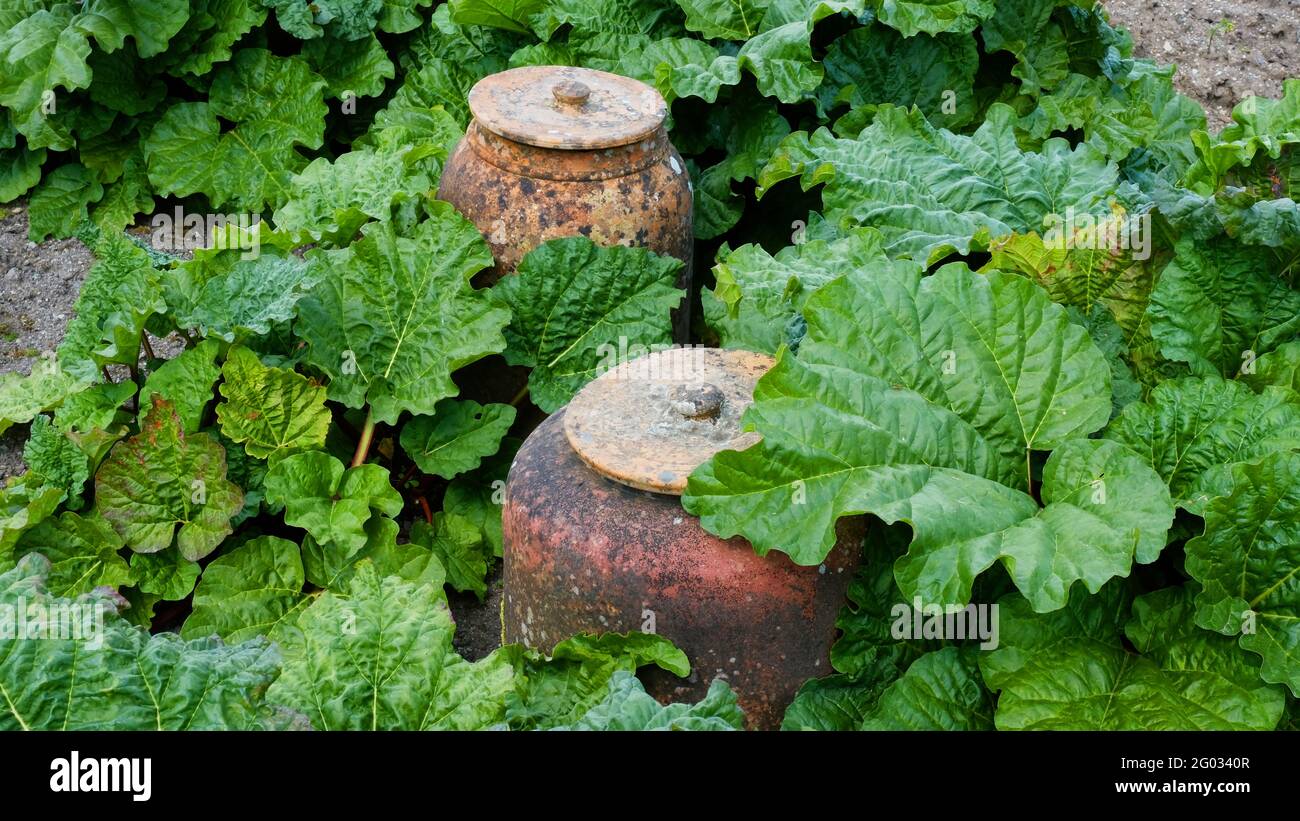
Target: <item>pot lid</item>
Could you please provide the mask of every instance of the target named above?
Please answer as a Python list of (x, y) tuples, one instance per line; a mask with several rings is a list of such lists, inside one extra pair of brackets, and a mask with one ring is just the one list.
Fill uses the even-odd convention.
[(468, 105), (476, 121), (483, 127), (507, 139), (539, 147), (563, 149), (599, 149), (634, 143), (652, 134), (664, 122), (668, 104), (652, 86), (616, 74), (584, 68), (559, 66), (532, 66), (513, 69), (487, 76), (474, 85), (468, 97)]
[(564, 431), (572, 447), (590, 467), (611, 479), (639, 489), (677, 495), (684, 493), (689, 473), (720, 450), (741, 450), (759, 441), (758, 433), (741, 431), (740, 417), (751, 402), (755, 383), (775, 362), (770, 356), (744, 351), (681, 347), (654, 353), (619, 365), (587, 384), (565, 409)]

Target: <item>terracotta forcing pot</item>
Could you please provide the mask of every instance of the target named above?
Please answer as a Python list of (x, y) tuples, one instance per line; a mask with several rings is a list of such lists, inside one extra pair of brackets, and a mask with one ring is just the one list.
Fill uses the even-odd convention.
[(705, 531), (679, 504), (690, 471), (721, 449), (742, 449), (757, 441), (757, 434), (740, 432), (739, 418), (751, 400), (754, 383), (772, 364), (770, 357), (746, 352), (695, 348), (663, 351), (621, 365), (588, 384), (566, 408), (548, 418), (524, 443), (509, 473), (504, 508), (504, 625), (506, 639), (546, 651), (572, 634), (642, 630), (667, 636), (690, 657), (693, 672), (688, 680), (654, 669), (646, 677), (648, 691), (661, 701), (694, 701), (704, 696), (712, 679), (722, 676), (731, 684), (752, 728), (775, 729), (803, 680), (831, 674), (828, 654), (835, 635), (835, 620), (860, 554), (865, 525), (861, 517), (840, 520), (837, 546), (821, 566), (800, 567), (778, 552), (760, 558), (743, 538), (721, 539)]
[[(601, 245), (637, 245), (684, 261), (678, 285), (689, 292), (693, 246), (691, 186), (683, 160), (671, 144), (663, 125), (668, 107), (659, 92), (644, 83), (610, 73), (575, 67), (546, 66), (517, 68), (486, 77), (474, 86), (467, 99), (474, 119), (445, 165), (437, 197), (453, 204), (478, 227), (490, 245), (497, 265), (477, 282), (482, 287), (514, 272), (524, 254), (548, 239), (582, 235)], [(687, 341), (689, 308), (675, 313), (675, 333), (679, 342)]]

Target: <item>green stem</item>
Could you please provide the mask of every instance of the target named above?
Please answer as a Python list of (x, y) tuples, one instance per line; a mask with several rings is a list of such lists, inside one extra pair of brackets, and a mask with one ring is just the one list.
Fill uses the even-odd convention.
[(511, 406), (518, 407), (523, 400), (529, 396), (529, 385), (525, 384), (517, 393), (510, 402)]
[(357, 467), (365, 463), (368, 456), (374, 433), (376, 424), (372, 416), (372, 412), (368, 409), (363, 428), (351, 463), (351, 467)]

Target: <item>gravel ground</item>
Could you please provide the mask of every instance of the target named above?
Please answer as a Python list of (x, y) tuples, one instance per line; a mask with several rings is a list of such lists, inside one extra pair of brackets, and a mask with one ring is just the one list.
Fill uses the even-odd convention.
[(1133, 34), (1136, 56), (1178, 65), (1176, 84), (1181, 92), (1204, 104), (1213, 131), (1229, 123), (1232, 107), (1250, 95), (1280, 97), (1283, 79), (1300, 76), (1300, 0), (1103, 0), (1113, 24), (1128, 28)]
[[(74, 239), (48, 242), (38, 245), (28, 240), (28, 223), (25, 207), (11, 206), (3, 209), (4, 216), (0, 223), (0, 373), (14, 371), (29, 373), (33, 363), (45, 352), (54, 350), (61, 341), (82, 281), (93, 260), (85, 245)], [(21, 449), (26, 437), (25, 426), (12, 428), (0, 437), (0, 480), (23, 472)]]

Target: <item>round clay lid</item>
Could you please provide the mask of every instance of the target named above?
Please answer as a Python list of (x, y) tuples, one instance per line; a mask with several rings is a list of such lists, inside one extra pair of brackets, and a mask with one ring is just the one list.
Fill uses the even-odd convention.
[(612, 73), (577, 67), (553, 66), (531, 66), (513, 69), (487, 76), (474, 85), (468, 97), (468, 105), (476, 121), (490, 131), (513, 141), (546, 148), (569, 149), (600, 149), (630, 144), (649, 136), (663, 123), (667, 113), (666, 101), (654, 88), (641, 82)]
[(586, 385), (566, 408), (564, 419), (565, 433), (572, 447), (590, 467), (609, 478), (638, 489), (678, 495), (685, 491), (689, 473), (720, 450), (742, 450), (759, 441), (758, 433), (741, 431), (740, 417), (751, 402), (755, 383), (775, 362), (770, 356), (743, 351), (700, 348), (681, 348), (656, 352), (619, 365)]

